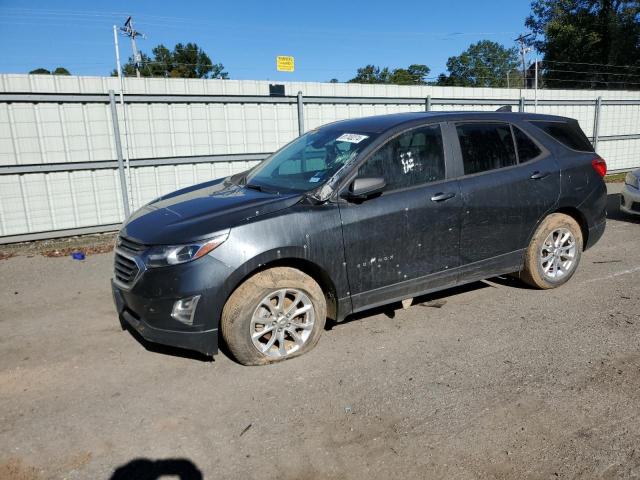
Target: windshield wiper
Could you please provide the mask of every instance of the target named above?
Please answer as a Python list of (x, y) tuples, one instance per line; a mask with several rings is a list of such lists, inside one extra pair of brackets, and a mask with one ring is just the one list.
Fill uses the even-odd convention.
[(245, 186), (247, 188), (256, 190), (260, 192), (263, 192), (263, 188), (260, 186), (255, 184), (245, 183), (244, 187)]

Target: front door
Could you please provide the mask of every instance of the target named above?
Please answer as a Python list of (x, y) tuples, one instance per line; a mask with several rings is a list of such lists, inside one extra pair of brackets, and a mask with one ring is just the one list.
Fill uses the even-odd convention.
[(340, 208), (348, 276), (354, 310), (409, 296), (444, 284), (454, 279), (455, 273), (447, 276), (447, 271), (458, 266), (459, 219), (461, 204), (457, 181), (446, 179), (445, 154), (440, 124), (419, 127), (400, 134), (392, 138), (371, 155), (359, 169), (358, 177), (384, 177), (387, 185), (382, 195), (360, 202), (340, 201)]

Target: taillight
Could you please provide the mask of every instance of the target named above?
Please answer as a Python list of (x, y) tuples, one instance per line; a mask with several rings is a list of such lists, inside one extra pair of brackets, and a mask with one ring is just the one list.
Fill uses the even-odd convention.
[(592, 166), (597, 173), (602, 177), (606, 176), (607, 170), (607, 166), (605, 160), (600, 157), (596, 157), (596, 158), (592, 160)]

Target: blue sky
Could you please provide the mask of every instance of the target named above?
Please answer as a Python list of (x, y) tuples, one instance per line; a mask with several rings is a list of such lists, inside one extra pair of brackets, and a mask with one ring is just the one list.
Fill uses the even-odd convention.
[[(530, 0), (479, 0), (309, 1), (198, 1), (138, 0), (120, 1), (40, 0), (36, 1), (0, 0), (0, 73), (25, 73), (36, 67), (54, 68), (62, 65), (77, 75), (108, 75), (115, 66), (112, 24), (122, 25), (128, 14), (133, 15), (136, 28), (148, 37), (139, 41), (139, 48), (148, 53), (159, 42), (171, 47), (178, 42), (196, 41), (217, 62), (223, 63), (231, 78), (303, 81), (326, 81), (334, 77), (343, 82), (354, 76), (357, 67), (370, 63), (395, 68), (417, 63), (429, 65), (433, 77), (446, 70), (446, 58), (460, 53), (470, 44), (482, 39), (489, 39), (512, 47), (514, 38), (524, 30), (524, 21), (530, 10)], [(294, 55), (297, 70), (293, 73), (276, 72), (275, 55)], [(121, 53), (124, 59), (132, 53), (128, 39), (120, 37)]]

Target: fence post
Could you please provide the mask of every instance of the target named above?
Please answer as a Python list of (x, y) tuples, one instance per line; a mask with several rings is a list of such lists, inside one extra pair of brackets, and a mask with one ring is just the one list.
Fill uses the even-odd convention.
[(300, 136), (304, 134), (304, 123), (303, 100), (303, 96), (301, 91), (299, 91), (297, 95), (297, 106), (298, 122), (299, 134)]
[(109, 97), (114, 134), (115, 146), (118, 164), (119, 176), (120, 180), (123, 206), (124, 207), (125, 219), (129, 217), (130, 213), (130, 209), (128, 195), (126, 179), (124, 167), (122, 148), (119, 125), (114, 91), (109, 89)]
[(600, 96), (596, 98), (594, 115), (593, 136), (593, 144), (594, 150), (597, 150), (599, 135), (600, 122), (602, 101), (602, 97)]
[(425, 106), (425, 111), (429, 112), (429, 110), (430, 112), (432, 107), (431, 102), (431, 95), (429, 95), (426, 97)]
[(525, 110), (525, 99), (522, 95), (519, 100), (519, 112), (524, 112)]

